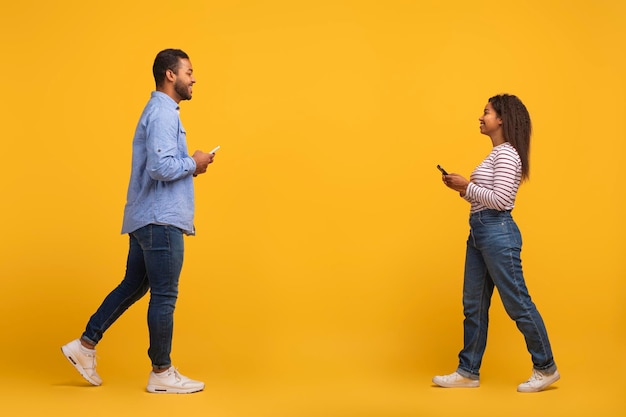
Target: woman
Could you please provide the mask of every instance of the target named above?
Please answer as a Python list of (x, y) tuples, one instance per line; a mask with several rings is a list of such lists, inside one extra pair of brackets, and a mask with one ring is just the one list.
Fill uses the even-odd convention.
[(490, 137), (493, 145), (492, 151), (472, 173), (469, 181), (459, 174), (442, 174), (443, 182), (471, 204), (470, 215), (470, 232), (467, 244), (463, 291), (464, 321), (464, 348), (460, 351), (458, 368), (452, 374), (434, 377), (432, 382), (443, 387), (479, 387), (479, 371), (486, 345), (488, 324), (488, 312), (495, 285), (498, 290), (507, 313), (515, 322), (524, 337), (533, 362), (532, 376), (516, 388), (520, 392), (539, 392), (560, 379), (553, 356), (544, 323), (528, 292), (523, 276), (520, 256), (522, 241), (520, 232), (511, 215), (519, 185), (529, 176), (529, 152), (531, 129), (530, 116), (524, 104), (514, 95), (503, 94), (490, 98), (479, 121), (481, 133)]

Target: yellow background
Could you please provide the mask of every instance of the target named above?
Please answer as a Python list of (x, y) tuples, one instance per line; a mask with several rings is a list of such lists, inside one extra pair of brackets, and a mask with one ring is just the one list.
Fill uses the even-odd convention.
[[(622, 0), (477, 2), (455, 1), (145, 1), (24, 1), (5, 3), (0, 18), (2, 87), (2, 213), (0, 318), (1, 390), (3, 415), (98, 415), (315, 416), (554, 416), (623, 415), (626, 365), (624, 171), (626, 96), (626, 3)], [(152, 396), (144, 392), (150, 365), (147, 357), (146, 298), (133, 307), (109, 330), (98, 349), (103, 387), (89, 388), (61, 355), (59, 346), (80, 335), (90, 314), (123, 276), (128, 237), (119, 234), (130, 166), (131, 140), (140, 113), (154, 87), (150, 68), (156, 52), (167, 47), (183, 48), (190, 55), (197, 79), (193, 100), (180, 105), (191, 151), (222, 146), (208, 174), (196, 179), (198, 236), (186, 239), (186, 257), (176, 318), (173, 358), (183, 373), (207, 383), (205, 392), (191, 396)], [(461, 285), (469, 205), (441, 184), (436, 164), (467, 176), (490, 150), (489, 138), (479, 135), (477, 119), (488, 97), (504, 91), (518, 95), (528, 107), (534, 124), (530, 181), (522, 186), (514, 214), (524, 236), (523, 260), (528, 286), (546, 322), (562, 377), (556, 388), (537, 395), (516, 394), (515, 387), (530, 375), (531, 363), (522, 338), (495, 294), (489, 338), (479, 390), (448, 390), (431, 387), (431, 376), (454, 371), (462, 341)]]

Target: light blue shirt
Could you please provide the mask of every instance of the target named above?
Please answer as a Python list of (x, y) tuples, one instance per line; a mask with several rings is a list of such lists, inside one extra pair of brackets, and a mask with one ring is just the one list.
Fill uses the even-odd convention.
[(180, 120), (178, 104), (165, 93), (153, 91), (137, 125), (133, 142), (132, 167), (125, 208), (122, 230), (123, 234), (130, 233), (149, 224), (171, 225), (180, 228), (187, 234), (195, 234), (194, 221), (194, 193), (193, 174), (196, 168), (195, 162), (188, 152), (185, 131)]

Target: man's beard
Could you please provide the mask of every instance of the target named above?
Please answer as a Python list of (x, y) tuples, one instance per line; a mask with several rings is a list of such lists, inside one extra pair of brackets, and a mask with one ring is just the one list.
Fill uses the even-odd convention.
[(190, 100), (192, 97), (190, 92), (189, 91), (188, 86), (184, 85), (177, 80), (174, 85), (174, 88), (176, 92), (181, 98), (183, 100)]

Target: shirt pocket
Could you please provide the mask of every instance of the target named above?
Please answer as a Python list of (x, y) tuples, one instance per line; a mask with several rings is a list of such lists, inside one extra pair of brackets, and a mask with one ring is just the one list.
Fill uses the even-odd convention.
[(178, 148), (180, 152), (181, 156), (188, 156), (188, 152), (186, 138), (186, 131), (182, 125), (180, 125), (178, 131)]

